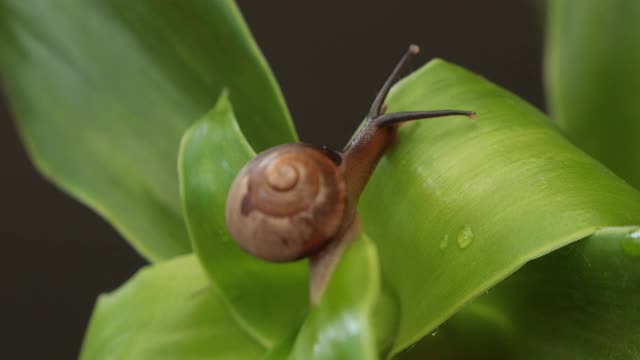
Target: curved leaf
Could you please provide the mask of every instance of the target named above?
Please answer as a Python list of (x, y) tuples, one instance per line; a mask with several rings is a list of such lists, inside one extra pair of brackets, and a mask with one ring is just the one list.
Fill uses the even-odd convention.
[(434, 329), (464, 305), (509, 275), (528, 261), (589, 235), (599, 227), (640, 223), (640, 194), (604, 167), (574, 147), (557, 133), (542, 113), (506, 91), (465, 70), (438, 60), (430, 63), (395, 88), (389, 101), (389, 111), (452, 108), (475, 110), (479, 114), (474, 121), (465, 118), (424, 121), (405, 125), (400, 130), (397, 144), (381, 162), (365, 192), (359, 207), (365, 230), (378, 245), (383, 275), (400, 304), (401, 319), (394, 350), (402, 349)]
[(100, 296), (90, 323), (80, 358), (88, 360), (117, 359), (145, 360), (170, 359), (255, 359), (265, 355), (266, 348), (235, 318), (201, 268), (195, 256), (189, 255), (150, 266), (140, 271), (122, 287), (111, 294)]
[(375, 246), (365, 235), (361, 235), (348, 248), (339, 262), (320, 303), (312, 309), (301, 329), (290, 358), (299, 359), (377, 359), (376, 338), (373, 330), (374, 324), (372, 318), (380, 290), (379, 267)]
[(222, 94), (215, 108), (186, 132), (181, 145), (179, 166), (181, 186), (186, 218), (194, 249), (211, 277), (220, 288), (238, 316), (244, 320), (269, 347), (276, 345), (300, 325), (308, 309), (308, 271), (306, 262), (279, 264), (265, 262), (243, 251), (229, 235), (225, 222), (225, 205), (228, 191), (235, 176), (242, 166), (255, 155), (238, 127), (227, 94)]
[(435, 337), (428, 337), (414, 349), (406, 352), (401, 358), (424, 358), (467, 359), (471, 356), (485, 355), (481, 358), (522, 359), (636, 359), (640, 353), (640, 310), (637, 306), (640, 300), (640, 227), (602, 229), (589, 237), (528, 264), (502, 283), (466, 307), (441, 327)]
[(637, 144), (640, 125), (637, 101), (640, 95), (640, 32), (637, 25), (640, 20), (640, 3), (636, 0), (549, 0), (547, 43), (545, 64), (547, 96), (553, 117), (571, 140), (584, 150), (601, 161), (637, 188), (640, 188), (640, 150)]
[(180, 137), (193, 120), (202, 116), (211, 106), (223, 87), (231, 88), (233, 101), (239, 106), (238, 119), (252, 144), (258, 149), (296, 139), (284, 102), (265, 62), (252, 39), (232, 0), (208, 0), (204, 1), (48, 0), (32, 2), (9, 0), (0, 2), (0, 69), (21, 135), (36, 166), (55, 183), (94, 209), (113, 224), (141, 254), (152, 260), (164, 259), (190, 251), (181, 210), (175, 165)]

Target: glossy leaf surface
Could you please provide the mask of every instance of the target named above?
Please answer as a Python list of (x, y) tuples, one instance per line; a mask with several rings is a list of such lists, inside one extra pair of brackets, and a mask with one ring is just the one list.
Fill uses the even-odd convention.
[[(254, 359), (258, 358), (281, 359), (376, 359), (376, 349), (371, 316), (378, 297), (379, 279), (375, 246), (363, 235), (346, 253), (336, 270), (336, 277), (329, 285), (325, 296), (317, 307), (312, 310), (297, 338), (294, 350), (288, 338), (283, 336), (284, 345), (274, 346), (264, 342), (253, 325), (240, 318), (205, 273), (194, 255), (180, 257), (145, 268), (114, 293), (100, 297), (90, 323), (80, 358), (96, 360), (107, 359)], [(260, 308), (260, 302), (255, 303), (256, 308)], [(297, 326), (291, 329), (295, 335)]]
[(142, 270), (115, 292), (100, 297), (88, 328), (80, 359), (87, 360), (120, 359), (124, 360), (179, 359), (260, 359), (266, 352), (266, 348), (234, 315), (200, 266), (195, 256), (189, 255), (149, 266)]
[(522, 269), (468, 306), (441, 327), (434, 337), (429, 336), (416, 347), (404, 353), (401, 359), (423, 358), (458, 359), (478, 358), (485, 359), (635, 359), (640, 353), (640, 329), (637, 325), (640, 321), (640, 310), (637, 305), (640, 299), (640, 228), (634, 227), (605, 228), (585, 239), (525, 265)]
[(546, 55), (546, 74), (547, 96), (553, 118), (573, 142), (606, 165), (637, 188), (640, 188), (640, 149), (637, 144), (640, 132), (640, 114), (638, 110), (638, 100), (640, 93), (640, 34), (638, 26), (640, 19), (640, 2), (636, 0), (548, 0), (548, 21)]
[(265, 262), (243, 251), (229, 235), (225, 222), (225, 205), (229, 188), (238, 171), (255, 154), (239, 129), (227, 95), (223, 94), (214, 109), (193, 125), (185, 135), (181, 147), (179, 169), (186, 217), (194, 248), (204, 267), (228, 300), (235, 312), (270, 346), (275, 345), (300, 325), (308, 309), (308, 267), (306, 261), (284, 264)]
[(556, 131), (542, 113), (513, 95), (478, 76), (456, 66), (435, 60), (395, 87), (389, 102), (389, 111), (452, 108), (477, 111), (477, 119), (449, 118), (407, 124), (400, 129), (397, 144), (380, 164), (359, 205), (365, 230), (378, 245), (383, 276), (400, 303), (401, 317), (395, 351), (402, 349), (434, 329), (468, 302), (496, 284), (528, 261), (589, 235), (599, 227), (640, 223), (640, 194), (600, 164), (573, 146)]
[(9, 0), (0, 2), (0, 71), (21, 134), (34, 163), (49, 179), (106, 218), (142, 254), (152, 260), (163, 259), (191, 251), (182, 216), (175, 165), (180, 138), (190, 124), (209, 110), (224, 87), (231, 89), (232, 99), (238, 106), (239, 123), (254, 146), (259, 149), (296, 139), (287, 111), (276, 84), (233, 2), (229, 0), (184, 1), (64, 0), (24, 1)]
[(302, 327), (292, 352), (291, 359), (312, 359), (316, 360), (327, 359), (377, 359), (376, 338), (374, 331), (374, 322), (372, 318), (375, 306), (380, 294), (379, 264), (375, 246), (365, 235), (361, 235), (346, 251), (336, 269), (326, 291), (319, 304), (311, 309), (310, 313)]

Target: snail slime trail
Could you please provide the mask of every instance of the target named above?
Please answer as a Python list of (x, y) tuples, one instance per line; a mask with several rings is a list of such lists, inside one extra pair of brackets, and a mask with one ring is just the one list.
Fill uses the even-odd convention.
[(375, 98), (363, 125), (341, 152), (334, 151), (322, 146), (298, 143), (280, 145), (260, 153), (240, 170), (231, 186), (226, 203), (226, 224), (234, 240), (246, 251), (263, 260), (277, 262), (294, 261), (309, 256), (311, 271), (310, 294), (312, 303), (317, 304), (340, 257), (350, 242), (356, 238), (361, 228), (356, 209), (359, 198), (380, 159), (393, 143), (397, 134), (397, 128), (401, 123), (414, 120), (459, 115), (474, 117), (473, 111), (449, 110), (398, 112), (386, 114), (385, 100), (390, 89), (398, 80), (409, 62), (419, 51), (418, 46), (411, 44)]

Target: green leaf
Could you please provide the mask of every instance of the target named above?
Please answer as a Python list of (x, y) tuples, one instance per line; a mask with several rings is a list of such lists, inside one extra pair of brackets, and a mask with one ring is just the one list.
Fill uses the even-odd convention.
[(296, 138), (280, 92), (232, 0), (179, 1), (73, 0), (49, 0), (37, 1), (7, 0), (0, 2), (0, 71), (21, 135), (36, 166), (52, 181), (110, 221), (140, 253), (152, 260), (164, 259), (191, 251), (182, 216), (175, 165), (180, 138), (190, 124), (209, 110), (224, 86), (230, 88), (233, 102), (238, 105), (238, 120), (252, 144), (259, 150)]
[(585, 239), (532, 262), (468, 306), (441, 327), (435, 337), (428, 337), (415, 348), (405, 353), (402, 359), (419, 358), (468, 359), (471, 355), (475, 358), (526, 359), (636, 359), (640, 353), (640, 309), (637, 305), (640, 301), (640, 228), (634, 227), (604, 228)]
[(266, 349), (233, 313), (202, 270), (195, 256), (187, 255), (147, 267), (140, 271), (122, 287), (109, 295), (102, 295), (98, 300), (83, 346), (80, 358), (84, 360), (119, 359), (144, 360), (177, 359), (258, 359), (266, 353)]
[(545, 67), (548, 100), (553, 117), (572, 141), (588, 153), (601, 161), (637, 188), (640, 188), (640, 149), (637, 145), (640, 128), (638, 101), (640, 93), (640, 32), (637, 25), (640, 20), (640, 2), (636, 0), (554, 0), (548, 2), (548, 24)]
[(243, 251), (229, 235), (225, 222), (225, 206), (228, 190), (237, 173), (255, 154), (240, 132), (227, 95), (223, 93), (215, 108), (186, 132), (182, 142), (179, 165), (181, 188), (188, 227), (194, 248), (207, 272), (222, 291), (236, 313), (269, 348), (280, 342), (302, 323), (308, 309), (308, 267), (306, 262), (284, 264), (264, 262)]
[[(365, 235), (361, 235), (346, 251), (338, 264), (319, 305), (313, 308), (301, 329), (290, 358), (295, 359), (377, 359), (376, 339), (373, 320), (374, 308), (379, 297), (380, 290), (379, 267), (375, 246)], [(382, 318), (382, 313), (376, 315)]]
[(398, 297), (401, 315), (394, 351), (401, 350), (434, 329), (470, 301), (508, 276), (528, 261), (589, 235), (600, 227), (640, 224), (640, 194), (600, 164), (580, 151), (559, 135), (542, 113), (513, 95), (480, 77), (453, 65), (437, 60), (424, 67), (396, 87), (389, 101), (389, 111), (452, 108), (476, 110), (477, 119), (450, 118), (412, 123), (401, 127), (396, 145), (381, 162), (365, 192), (359, 207), (365, 230), (378, 245), (382, 273), (392, 293)]

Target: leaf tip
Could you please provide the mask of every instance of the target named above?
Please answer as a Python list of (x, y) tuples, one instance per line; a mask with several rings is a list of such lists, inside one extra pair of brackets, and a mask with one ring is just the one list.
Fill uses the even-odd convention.
[(226, 112), (230, 110), (231, 108), (230, 93), (229, 89), (225, 87), (226, 88), (223, 88), (219, 95), (215, 105), (213, 109), (213, 112)]

